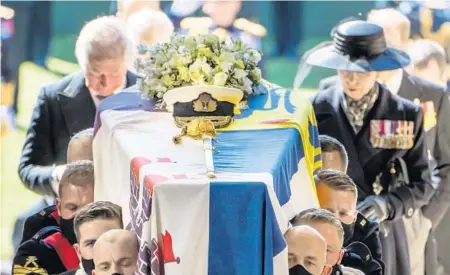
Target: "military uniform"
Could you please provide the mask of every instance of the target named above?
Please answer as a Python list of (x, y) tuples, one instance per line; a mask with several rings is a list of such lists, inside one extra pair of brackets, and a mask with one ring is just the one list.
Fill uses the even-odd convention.
[(30, 239), (22, 243), (17, 251), (13, 260), (13, 269), (12, 274), (27, 274), (31, 273), (36, 274), (56, 274), (77, 268), (79, 265), (79, 260), (75, 250), (66, 238), (63, 236), (59, 227), (53, 226), (49, 226), (40, 230)]
[[(381, 244), (379, 236), (379, 224), (373, 221), (368, 220), (362, 215), (358, 213), (354, 229), (353, 237), (349, 239), (347, 243), (344, 243), (344, 248), (355, 242), (360, 242), (367, 246), (369, 250), (370, 254), (370, 258), (366, 259), (368, 257), (365, 255), (359, 255), (364, 262), (364, 266), (369, 268), (369, 272), (364, 272), (367, 274), (381, 274), (381, 270), (377, 270), (377, 265), (372, 263), (372, 261), (378, 263), (379, 268), (384, 268), (384, 264), (382, 260), (382, 251)], [(353, 257), (351, 253), (345, 253), (343, 260), (343, 265), (352, 267)], [(376, 269), (371, 271), (370, 268)]]
[(60, 218), (57, 209), (55, 205), (46, 207), (37, 213), (27, 218), (25, 222), (24, 227), (23, 235), (21, 243), (22, 243), (30, 239), (40, 230), (46, 227), (51, 226), (59, 226), (59, 222)]
[[(337, 83), (317, 93), (312, 100), (320, 134), (334, 137), (345, 146), (349, 159), (348, 174), (354, 181), (358, 189), (358, 202), (364, 202), (358, 206), (378, 220), (383, 221), (382, 226), (388, 234), (381, 238), (383, 252), (382, 257), (386, 275), (410, 275), (410, 267), (408, 247), (403, 217), (412, 217), (417, 210), (428, 204), (435, 191), (435, 187), (432, 183), (431, 173), (423, 124), (424, 116), (420, 107), (407, 100), (392, 94), (386, 87), (375, 82), (371, 90), (360, 99), (354, 99), (345, 95), (341, 85)], [(386, 47), (383, 30), (380, 26), (362, 21), (351, 21), (338, 26), (333, 38), (338, 42), (317, 50), (309, 55), (307, 60), (308, 64), (344, 71), (357, 72), (370, 72), (394, 70), (407, 66), (410, 60), (407, 54), (399, 50)], [(395, 180), (397, 173), (390, 163), (399, 158), (403, 159), (409, 174), (409, 184), (401, 184)]]

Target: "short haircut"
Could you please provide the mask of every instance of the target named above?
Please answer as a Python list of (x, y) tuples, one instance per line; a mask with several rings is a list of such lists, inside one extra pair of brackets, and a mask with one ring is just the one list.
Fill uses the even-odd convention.
[(290, 221), (293, 226), (306, 225), (310, 225), (313, 223), (325, 223), (330, 225), (334, 227), (338, 233), (342, 240), (344, 236), (344, 231), (341, 223), (339, 219), (329, 211), (324, 209), (315, 208), (311, 208), (303, 211), (298, 214)]
[(93, 137), (94, 135), (94, 129), (92, 128), (88, 128), (86, 129), (81, 131), (75, 134), (71, 139), (71, 141), (79, 138), (86, 137)]
[(82, 224), (96, 220), (117, 220), (119, 223), (121, 228), (123, 228), (122, 211), (121, 207), (111, 202), (107, 201), (97, 201), (86, 205), (82, 208), (80, 210), (76, 215), (74, 219), (74, 230), (78, 241), (80, 240), (79, 229)]
[(352, 192), (357, 198), (358, 194), (357, 187), (353, 180), (346, 174), (340, 171), (332, 170), (322, 170), (317, 173), (314, 176), (315, 181), (316, 185), (323, 184), (329, 187), (334, 190), (339, 191), (345, 191)]
[(115, 16), (101, 16), (86, 23), (81, 30), (76, 42), (75, 49), (75, 54), (78, 62), (83, 71), (85, 71), (92, 60), (104, 60), (120, 58), (124, 58), (124, 65), (128, 67), (132, 60), (134, 49), (133, 44), (129, 36), (126, 24), (124, 20)]
[(381, 9), (372, 10), (368, 13), (367, 20), (368, 22), (373, 23), (379, 25), (384, 28), (392, 28), (396, 29), (399, 33), (401, 41), (405, 43), (409, 40), (411, 24), (409, 19), (403, 14), (399, 11), (393, 8), (387, 8)]
[(62, 190), (64, 186), (69, 184), (77, 186), (83, 186), (94, 185), (94, 169), (93, 162), (89, 160), (80, 160), (67, 164), (67, 165), (61, 179), (59, 186), (59, 196), (62, 197)]
[(426, 39), (420, 39), (411, 42), (408, 49), (408, 53), (412, 60), (412, 64), (419, 69), (425, 69), (430, 62), (430, 61), (435, 60), (439, 67), (442, 74), (444, 74), (446, 69), (446, 53), (444, 49), (438, 42)]
[(341, 160), (345, 167), (343, 168), (347, 169), (348, 165), (348, 157), (347, 152), (343, 144), (336, 139), (327, 135), (320, 135), (319, 138), (321, 150), (321, 152), (331, 153), (332, 152), (338, 152), (341, 158)]

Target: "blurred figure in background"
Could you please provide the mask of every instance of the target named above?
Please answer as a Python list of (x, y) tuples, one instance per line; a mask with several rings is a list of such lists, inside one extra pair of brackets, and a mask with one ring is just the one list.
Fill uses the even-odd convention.
[(250, 21), (244, 18), (237, 18), (241, 9), (242, 4), (242, 0), (234, 0), (224, 1), (210, 0), (203, 3), (203, 12), (210, 17), (189, 17), (182, 20), (180, 24), (182, 29), (183, 29), (190, 34), (205, 34), (210, 32), (217, 35), (222, 39), (226, 39), (230, 37), (240, 39), (245, 43), (256, 49), (261, 50), (262, 46), (261, 38), (267, 34), (266, 29), (261, 25)]
[(411, 41), (408, 50), (408, 54), (410, 55), (412, 63), (411, 74), (429, 81), (445, 86), (447, 86), (447, 82), (448, 80), (446, 72), (447, 65), (446, 58), (446, 54), (444, 48), (438, 43), (434, 41), (426, 39), (420, 39)]
[(115, 0), (114, 2), (113, 0), (112, 10), (112, 14), (116, 14), (119, 17), (126, 19), (133, 14), (146, 8), (154, 10), (160, 10), (160, 1), (158, 0)]
[[(389, 88), (390, 92), (412, 101), (422, 106), (424, 117), (424, 128), (428, 150), (428, 156), (434, 170), (433, 184), (438, 188), (430, 202), (420, 210), (415, 212), (411, 218), (404, 218), (410, 253), (411, 274), (423, 274), (427, 268), (433, 268), (431, 264), (426, 265), (424, 254), (430, 229), (434, 229), (442, 222), (450, 224), (450, 220), (443, 220), (450, 206), (450, 125), (447, 120), (450, 116), (450, 100), (446, 88), (440, 85), (412, 75), (401, 69), (381, 73), (378, 79)], [(368, 21), (380, 25), (384, 31), (387, 44), (394, 48), (408, 52), (410, 29), (410, 21), (406, 16), (394, 9), (372, 10), (368, 15)], [(450, 236), (447, 232), (447, 241)], [(428, 272), (435, 275), (434, 271)]]
[(136, 45), (143, 44), (148, 46), (153, 45), (157, 43), (169, 42), (170, 38), (174, 30), (174, 26), (170, 20), (162, 11), (145, 8), (130, 15), (127, 20), (131, 33), (131, 37)]

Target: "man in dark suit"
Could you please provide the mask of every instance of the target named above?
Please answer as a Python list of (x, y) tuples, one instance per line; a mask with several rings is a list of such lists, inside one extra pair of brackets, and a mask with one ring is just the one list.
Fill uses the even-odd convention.
[[(382, 238), (383, 256), (386, 267), (384, 274), (410, 275), (410, 269), (408, 247), (402, 216), (411, 217), (419, 209), (428, 204), (435, 191), (431, 176), (431, 169), (428, 160), (427, 147), (423, 125), (423, 113), (419, 106), (392, 94), (386, 88), (376, 82), (378, 72), (399, 69), (409, 64), (409, 58), (406, 53), (386, 46), (382, 27), (362, 21), (350, 21), (337, 26), (333, 39), (340, 42), (316, 51), (306, 59), (309, 64), (338, 70), (339, 81), (325, 90), (320, 91), (312, 100), (318, 123), (320, 133), (334, 137), (342, 143), (347, 150), (349, 158), (348, 174), (358, 187), (358, 211), (368, 219), (381, 223), (384, 234)], [(398, 167), (392, 167), (391, 162), (398, 157), (403, 158), (409, 171), (410, 185), (399, 184), (395, 181)]]
[[(450, 247), (444, 244), (450, 239), (450, 210), (436, 209), (440, 205), (444, 208), (449, 202), (448, 193), (449, 183), (442, 182), (449, 178), (448, 173), (441, 176), (441, 189), (443, 190), (441, 194), (437, 194), (435, 202), (430, 204), (426, 213), (436, 210), (436, 213), (429, 213), (441, 219), (437, 224), (433, 224), (433, 230), (427, 244), (426, 257), (427, 274), (442, 274), (436, 269), (429, 270), (429, 266), (433, 267), (433, 262), (438, 257), (442, 269), (446, 268), (445, 274), (450, 274), (450, 263), (446, 260), (450, 252)], [(446, 65), (446, 56), (445, 51), (441, 45), (434, 41), (428, 40), (417, 40), (410, 45), (408, 51), (411, 57), (413, 63), (412, 74), (435, 83), (439, 83), (443, 86), (447, 86)], [(435, 156), (438, 160), (438, 164), (444, 162), (439, 160), (447, 159), (447, 165), (439, 165), (441, 174), (449, 167), (449, 149), (450, 144), (443, 140), (450, 140), (450, 124), (446, 123), (445, 118), (450, 117), (450, 98), (445, 97), (450, 95), (448, 91), (440, 96), (435, 96), (433, 101), (435, 106), (438, 104), (437, 117), (437, 127), (428, 133), (436, 135), (434, 139), (428, 140), (430, 142), (435, 139), (441, 140), (442, 145), (434, 147)], [(447, 148), (443, 153), (435, 154), (441, 149)], [(437, 252), (437, 256), (432, 255)], [(435, 240), (431, 237), (435, 237)]]
[(85, 25), (80, 34), (76, 44), (76, 55), (82, 71), (68, 76), (54, 84), (43, 87), (39, 95), (28, 131), (19, 166), (19, 174), (24, 184), (30, 189), (43, 195), (52, 196), (56, 193), (58, 181), (64, 170), (67, 157), (67, 148), (70, 138), (75, 134), (94, 125), (96, 106), (102, 99), (136, 83), (136, 76), (126, 70), (131, 59), (132, 45), (122, 21), (113, 17), (102, 17), (94, 20)]
[[(132, 44), (122, 22), (118, 19), (111, 17), (101, 17), (90, 22), (82, 29), (76, 45), (76, 53), (82, 72), (74, 73), (51, 85), (43, 87), (39, 95), (28, 131), (19, 166), (19, 175), (25, 185), (30, 189), (47, 197), (47, 199), (39, 202), (38, 207), (20, 216), (16, 224), (13, 238), (17, 248), (22, 236), (24, 222), (27, 217), (54, 203), (52, 199), (56, 193), (58, 181), (63, 173), (67, 157), (67, 149), (70, 138), (75, 134), (93, 126), (96, 110), (96, 106), (102, 99), (136, 83), (137, 76), (126, 70), (131, 59)], [(98, 37), (102, 37), (100, 42)]]

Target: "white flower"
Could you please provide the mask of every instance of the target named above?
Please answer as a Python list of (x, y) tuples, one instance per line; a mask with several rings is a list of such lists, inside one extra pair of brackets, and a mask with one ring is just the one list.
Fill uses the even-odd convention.
[(244, 81), (242, 80), (247, 77), (247, 72), (241, 69), (235, 69), (234, 72), (234, 78), (240, 81), (240, 82)]

